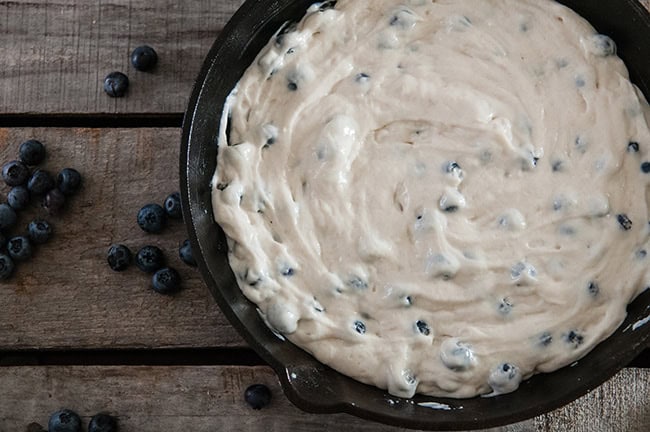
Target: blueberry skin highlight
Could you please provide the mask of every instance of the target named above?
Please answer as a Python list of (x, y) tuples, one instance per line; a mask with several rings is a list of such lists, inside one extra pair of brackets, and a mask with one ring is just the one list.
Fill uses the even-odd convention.
[(76, 170), (72, 168), (65, 168), (58, 173), (56, 181), (58, 189), (65, 195), (72, 195), (77, 192), (81, 185), (82, 179), (81, 174)]
[(114, 97), (123, 97), (126, 93), (128, 89), (129, 85), (129, 81), (128, 77), (124, 74), (118, 71), (109, 73), (105, 78), (103, 86), (104, 90), (109, 96)]
[(133, 51), (130, 58), (132, 66), (139, 71), (148, 71), (154, 68), (158, 61), (158, 56), (156, 52), (152, 47), (145, 45), (135, 48)]
[(166, 226), (167, 218), (165, 210), (159, 204), (148, 204), (141, 208), (137, 216), (137, 222), (141, 229), (149, 233), (160, 233), (164, 228)]
[(127, 269), (131, 263), (132, 259), (132, 254), (130, 250), (127, 246), (119, 244), (115, 244), (110, 247), (108, 251), (107, 258), (108, 263), (111, 269), (118, 272), (123, 271)]
[(32, 256), (32, 247), (30, 242), (28, 238), (24, 236), (16, 236), (8, 240), (7, 245), (7, 251), (10, 257), (15, 261), (25, 261)]
[(28, 179), (30, 175), (29, 168), (24, 163), (20, 161), (15, 160), (7, 163), (3, 165), (2, 170), (2, 177), (5, 183), (10, 186), (16, 186), (23, 185)]
[(13, 209), (17, 211), (25, 209), (29, 203), (30, 199), (30, 195), (28, 189), (24, 186), (20, 185), (12, 188), (9, 192), (7, 196), (7, 202)]
[(182, 208), (180, 196), (180, 192), (174, 192), (167, 197), (164, 202), (164, 207), (167, 214), (169, 218), (176, 219), (182, 219)]
[(118, 428), (117, 419), (110, 415), (103, 413), (98, 413), (92, 417), (89, 423), (88, 428), (88, 432), (117, 432)]
[(152, 278), (152, 285), (155, 292), (166, 295), (173, 295), (181, 290), (180, 282), (181, 283), (180, 276), (176, 270), (168, 266), (157, 271)]
[(37, 244), (43, 244), (47, 242), (51, 238), (53, 230), (51, 226), (48, 221), (44, 220), (33, 220), (28, 226), (28, 231), (29, 237), (32, 243)]
[(163, 252), (159, 247), (148, 245), (140, 249), (136, 255), (135, 263), (140, 270), (146, 273), (153, 273), (165, 266), (165, 261)]
[(30, 193), (34, 195), (43, 195), (55, 188), (56, 184), (55, 180), (50, 173), (42, 169), (38, 169), (33, 172), (27, 183), (27, 187)]
[(266, 386), (262, 384), (253, 384), (246, 389), (244, 394), (244, 398), (250, 407), (256, 410), (259, 410), (269, 405), (272, 399), (272, 395), (270, 389)]
[(19, 157), (21, 161), (25, 164), (30, 166), (34, 166), (40, 164), (45, 159), (46, 155), (46, 150), (44, 145), (38, 140), (31, 139), (22, 143), (19, 148)]
[(192, 250), (191, 245), (189, 239), (186, 239), (181, 245), (179, 249), (179, 256), (183, 262), (190, 266), (195, 267), (197, 266), (196, 260), (194, 259)]
[(49, 419), (48, 424), (48, 432), (81, 432), (82, 430), (80, 417), (74, 412), (68, 409), (62, 409), (52, 414)]

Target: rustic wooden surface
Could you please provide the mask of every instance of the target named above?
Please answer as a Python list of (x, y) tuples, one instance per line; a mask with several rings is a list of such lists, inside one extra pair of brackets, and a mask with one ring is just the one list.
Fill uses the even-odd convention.
[[(166, 0), (109, 0), (99, 1), (77, 0), (19, 0), (0, 2), (0, 113), (124, 113), (137, 112), (156, 113), (181, 112), (185, 110), (191, 87), (207, 52), (221, 29), (243, 0), (198, 0), (188, 1)], [(160, 62), (157, 68), (151, 73), (136, 72), (129, 64), (129, 53), (140, 44), (149, 44), (157, 50)], [(117, 99), (107, 98), (103, 91), (102, 82), (104, 76), (115, 70), (124, 71), (131, 79), (129, 98)]]
[[(84, 186), (81, 193), (70, 200), (68, 208), (61, 216), (48, 217), (41, 208), (32, 216), (44, 216), (54, 224), (55, 236), (52, 242), (38, 248), (33, 260), (17, 269), (15, 277), (8, 283), (0, 283), (0, 350), (42, 348), (54, 349), (242, 346), (243, 342), (218, 309), (195, 269), (186, 266), (178, 257), (178, 244), (187, 237), (182, 222), (171, 223), (162, 235), (145, 234), (136, 224), (138, 209), (149, 202), (162, 203), (167, 195), (179, 189), (177, 170), (180, 134), (179, 129), (31, 129), (0, 129), (0, 161), (16, 158), (19, 144), (27, 138), (38, 138), (47, 146), (49, 156), (44, 167), (54, 173), (67, 166), (76, 167), (84, 175)], [(106, 263), (106, 253), (111, 243), (125, 243), (135, 254), (139, 248), (149, 243), (163, 248), (170, 264), (182, 273), (185, 289), (175, 297), (157, 296), (150, 288), (150, 278), (133, 266), (124, 273), (113, 272)], [(31, 219), (30, 215), (21, 215), (18, 231), (23, 231)], [(4, 197), (9, 188), (2, 183), (0, 193)]]
[[(0, 128), (0, 162), (15, 158), (19, 143), (28, 138), (42, 139), (50, 153), (44, 167), (53, 172), (70, 165), (84, 174), (84, 187), (61, 216), (49, 218), (56, 228), (53, 242), (38, 248), (32, 261), (19, 267), (12, 281), (0, 285), (0, 366), (0, 380), (0, 432), (24, 431), (31, 421), (46, 425), (48, 414), (64, 406), (77, 410), (87, 420), (95, 412), (106, 411), (118, 415), (123, 432), (240, 430), (245, 431), (323, 431), (343, 428), (350, 431), (398, 431), (341, 414), (324, 416), (301, 413), (282, 395), (275, 374), (266, 366), (242, 366), (260, 361), (249, 355), (243, 342), (212, 301), (196, 270), (185, 266), (177, 257), (177, 244), (186, 237), (183, 226), (174, 222), (161, 236), (146, 235), (135, 224), (136, 211), (147, 202), (161, 202), (167, 194), (178, 189), (178, 158), (180, 130), (173, 127), (139, 128), (49, 128), (48, 118), (92, 125), (112, 126), (104, 114), (121, 114), (119, 123), (142, 114), (158, 126), (177, 126), (204, 57), (222, 27), (243, 0), (101, 0), (0, 0), (0, 119), (7, 128)], [(492, 432), (643, 432), (650, 430), (650, 369), (628, 368), (594, 391), (562, 409), (519, 424), (496, 429)], [(120, 275), (109, 270), (104, 259), (109, 244), (117, 242), (125, 243), (134, 250), (148, 243), (164, 249), (170, 263), (182, 273), (185, 291), (172, 298), (156, 295), (149, 287), (149, 278), (134, 267)], [(135, 72), (127, 61), (132, 48), (145, 42), (158, 50), (161, 64), (151, 73)], [(270, 407), (261, 411), (250, 410), (241, 399), (246, 386), (258, 382), (269, 384), (275, 396)], [(132, 79), (129, 95), (121, 99), (108, 98), (102, 91), (102, 78), (112, 70), (122, 70)], [(45, 215), (38, 206), (21, 216), (19, 233), (31, 218)], [(204, 349), (218, 350), (204, 360)], [(9, 190), (2, 184), (0, 195)], [(647, 8), (650, 0), (640, 0)]]
[[(23, 431), (29, 423), (35, 422), (43, 425), (47, 423), (47, 414), (65, 406), (79, 412), (86, 424), (94, 413), (105, 411), (118, 417), (121, 432), (189, 431), (196, 432), (230, 431), (301, 432), (329, 431), (342, 428), (348, 431), (398, 432), (406, 429), (381, 425), (361, 420), (345, 414), (327, 415), (306, 414), (291, 405), (281, 393), (277, 378), (268, 367), (211, 366), (207, 367), (144, 367), (42, 367), (29, 369), (22, 367), (0, 368), (0, 387), (3, 391), (0, 413), (0, 432)], [(598, 389), (578, 401), (549, 414), (509, 426), (492, 429), (493, 432), (647, 432), (650, 421), (650, 370), (626, 369)], [(272, 390), (272, 404), (257, 412), (247, 406), (242, 397), (244, 390), (253, 383), (264, 383)]]

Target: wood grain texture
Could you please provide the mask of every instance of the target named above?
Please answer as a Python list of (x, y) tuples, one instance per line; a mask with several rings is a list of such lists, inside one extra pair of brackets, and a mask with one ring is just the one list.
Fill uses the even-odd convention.
[[(335, 430), (386, 432), (398, 432), (406, 429), (378, 425), (345, 414), (329, 415), (316, 415), (303, 413), (292, 405), (281, 392), (277, 378), (268, 367), (211, 366), (207, 367), (24, 367), (0, 368), (0, 386), (3, 390), (3, 396), (0, 400), (0, 432), (23, 431), (30, 422), (37, 422), (45, 426), (49, 414), (63, 407), (71, 408), (80, 414), (86, 423), (93, 414), (104, 410), (118, 417), (121, 432), (178, 431), (206, 432), (221, 431), (310, 432)], [(618, 374), (599, 389), (555, 412), (510, 426), (491, 429), (492, 432), (645, 432), (650, 424), (650, 370), (626, 369)], [(259, 411), (251, 410), (243, 400), (244, 390), (253, 383), (264, 383), (272, 389), (273, 398), (270, 406)]]
[[(45, 216), (54, 225), (55, 235), (51, 242), (38, 248), (32, 260), (19, 265), (13, 279), (0, 283), (0, 349), (54, 349), (243, 346), (243, 342), (221, 313), (196, 270), (185, 265), (178, 257), (178, 244), (187, 237), (183, 224), (174, 220), (162, 235), (145, 234), (136, 224), (136, 214), (142, 206), (151, 202), (161, 203), (169, 193), (178, 190), (178, 162), (180, 130), (174, 129), (0, 129), (0, 160), (7, 161), (16, 158), (19, 144), (27, 138), (39, 138), (46, 146), (49, 154), (44, 167), (54, 173), (67, 166), (78, 168), (84, 177), (84, 187), (79, 195), (71, 199), (65, 213), (49, 218), (36, 202), (31, 213), (20, 214), (17, 233), (23, 231), (33, 216)], [(145, 244), (158, 245), (165, 252), (169, 264), (181, 272), (185, 289), (175, 297), (160, 296), (150, 289), (150, 277), (133, 266), (124, 273), (112, 272), (106, 262), (106, 253), (111, 243), (125, 243), (134, 253)], [(2, 183), (0, 196), (10, 189)]]
[[(0, 0), (0, 113), (69, 113), (184, 112), (192, 85), (206, 54), (222, 28), (243, 0), (201, 0), (187, 1), (165, 0), (108, 0), (98, 1), (76, 0)], [(129, 63), (129, 56), (133, 48), (148, 43), (159, 53), (159, 66), (151, 73), (136, 72)], [(128, 97), (111, 99), (103, 92), (103, 79), (110, 71), (122, 71), (130, 77), (131, 84)]]

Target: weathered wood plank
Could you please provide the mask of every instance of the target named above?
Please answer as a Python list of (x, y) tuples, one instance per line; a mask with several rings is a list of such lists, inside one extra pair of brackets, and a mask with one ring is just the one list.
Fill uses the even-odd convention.
[[(118, 417), (121, 432), (174, 431), (283, 431), (310, 432), (335, 430), (389, 432), (402, 431), (406, 429), (383, 426), (346, 415), (314, 415), (301, 412), (282, 395), (277, 378), (268, 367), (211, 366), (207, 367), (28, 367), (0, 368), (0, 386), (3, 390), (0, 400), (0, 432), (21, 431), (31, 422), (46, 424), (49, 413), (63, 407), (71, 408), (83, 416), (85, 423), (95, 412), (106, 411)], [(564, 431), (607, 432), (611, 431), (632, 432), (646, 431), (650, 421), (650, 370), (626, 369), (595, 391), (565, 407), (546, 415), (507, 427), (491, 429), (495, 432), (560, 432)], [(255, 383), (264, 383), (271, 388), (273, 396), (271, 406), (259, 411), (251, 410), (242, 399), (246, 387)]]
[[(17, 0), (13, 1), (0, 1), (0, 113), (133, 113), (184, 112), (192, 85), (204, 58), (221, 29), (243, 0), (198, 0), (186, 1), (164, 0), (153, 2), (145, 0), (106, 0), (97, 2), (82, 0)], [(154, 47), (159, 55), (159, 66), (151, 73), (136, 72), (130, 65), (129, 56), (132, 50), (143, 43)], [(113, 99), (104, 94), (102, 84), (104, 76), (114, 70), (124, 71), (130, 78), (131, 84), (128, 97)]]
[[(55, 235), (51, 242), (38, 248), (32, 260), (19, 266), (13, 279), (0, 284), (0, 349), (56, 348), (60, 349), (237, 346), (244, 346), (243, 342), (218, 309), (196, 270), (185, 265), (178, 257), (178, 244), (187, 237), (183, 224), (175, 220), (162, 235), (145, 234), (136, 224), (136, 211), (149, 202), (162, 202), (169, 193), (178, 190), (178, 162), (180, 130), (173, 129), (0, 129), (0, 162), (16, 158), (19, 144), (26, 138), (38, 138), (47, 146), (49, 156), (43, 167), (54, 173), (67, 166), (76, 167), (84, 176), (84, 190), (70, 201), (63, 215), (46, 218), (54, 224)], [(185, 288), (178, 296), (170, 298), (156, 294), (149, 288), (150, 278), (134, 266), (123, 273), (112, 272), (106, 262), (106, 253), (110, 244), (124, 242), (135, 252), (146, 244), (158, 245), (165, 251), (169, 263), (181, 272)], [(19, 231), (25, 228), (33, 215), (46, 216), (44, 210), (35, 205), (31, 214), (20, 214)], [(0, 196), (10, 189), (0, 181)]]

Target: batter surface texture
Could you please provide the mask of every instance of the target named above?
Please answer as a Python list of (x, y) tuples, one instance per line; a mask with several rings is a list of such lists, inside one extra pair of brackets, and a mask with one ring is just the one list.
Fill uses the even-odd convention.
[(230, 263), (245, 296), (255, 303), (269, 327), (338, 371), (406, 398), (418, 393), (459, 398), (510, 392), (533, 373), (552, 371), (576, 361), (615, 330), (626, 316), (626, 305), (648, 286), (650, 143), (648, 103), (632, 83), (611, 39), (598, 33), (574, 12), (552, 1), (523, 0), (342, 0), (313, 5), (301, 22), (284, 26), (261, 52), (228, 98), (222, 123), (213, 193), (214, 216), (229, 238)]

